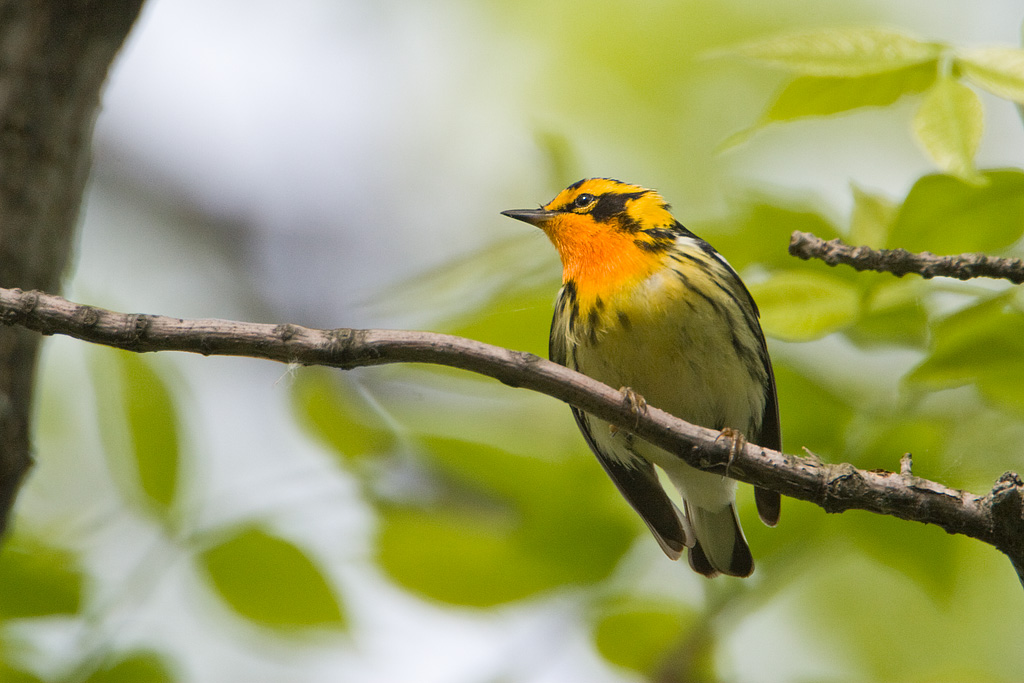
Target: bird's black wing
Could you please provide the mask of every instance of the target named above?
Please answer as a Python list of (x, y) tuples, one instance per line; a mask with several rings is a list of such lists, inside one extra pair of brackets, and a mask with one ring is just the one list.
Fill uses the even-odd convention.
[(582, 411), (573, 407), (572, 412), (587, 443), (620, 492), (647, 525), (668, 557), (674, 560), (679, 558), (687, 544), (687, 535), (677, 509), (665, 492), (652, 465), (644, 459), (637, 457), (627, 464), (604, 454), (592, 437), (590, 418)]
[[(749, 306), (752, 316), (748, 322), (759, 338), (761, 349), (761, 359), (767, 375), (766, 399), (760, 427), (756, 433), (744, 435), (758, 445), (781, 452), (781, 430), (775, 378), (763, 333), (758, 322), (759, 311), (755, 301), (740, 277), (723, 256), (709, 244), (704, 242), (701, 246), (721, 263), (733, 277), (738, 290)], [(776, 526), (779, 520), (781, 511), (781, 497), (779, 493), (763, 488), (755, 487), (755, 502), (761, 520), (768, 526)], [(677, 223), (678, 227), (695, 237), (694, 235)]]
[[(770, 361), (765, 353), (766, 366), (768, 373), (768, 385), (766, 389), (766, 402), (759, 432), (752, 437), (755, 444), (781, 452), (781, 432), (779, 411), (774, 374)], [(764, 523), (769, 526), (776, 526), (779, 520), (781, 511), (781, 497), (779, 493), (763, 488), (755, 487), (755, 501), (759, 516)]]

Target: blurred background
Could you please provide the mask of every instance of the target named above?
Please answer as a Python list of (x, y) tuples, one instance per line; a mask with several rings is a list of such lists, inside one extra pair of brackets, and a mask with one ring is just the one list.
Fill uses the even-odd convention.
[[(786, 452), (808, 448), (826, 460), (895, 470), (903, 451), (913, 451), (916, 474), (984, 494), (1003, 470), (1023, 468), (1024, 402), (1012, 387), (922, 372), (949, 315), (980, 302), (1019, 332), (1019, 313), (1006, 311), (1007, 286), (860, 275), (797, 261), (785, 254), (791, 229), (845, 235), (857, 206), (892, 212), (920, 177), (936, 170), (909, 133), (916, 98), (836, 116), (768, 125), (739, 145), (722, 148), (729, 137), (755, 125), (787, 76), (719, 52), (746, 41), (797, 29), (855, 25), (884, 26), (957, 46), (1020, 45), (1022, 9), (1014, 0), (578, 2), (150, 0), (113, 71), (97, 125), (94, 165), (67, 297), (118, 311), (339, 327), (413, 328), (449, 332), (546, 355), (548, 325), (561, 271), (544, 234), (498, 215), (502, 209), (533, 207), (583, 176), (608, 176), (660, 189), (679, 219), (726, 254), (761, 300), (778, 378)], [(330, 372), (247, 360), (160, 354), (137, 357), (54, 337), (46, 341), (37, 418), (37, 464), (20, 499), (15, 538), (0, 557), (3, 666), (13, 680), (556, 682), (561, 681), (1012, 681), (1024, 679), (1024, 596), (1007, 560), (988, 546), (932, 528), (857, 512), (829, 516), (809, 504), (786, 500), (778, 529), (757, 523), (748, 486), (740, 489), (741, 514), (759, 568), (751, 579), (707, 581), (665, 558), (589, 454), (565, 405), (465, 373), (413, 366)], [(1024, 133), (1014, 105), (984, 94), (986, 132), (976, 161), (981, 169), (1022, 166)], [(780, 278), (812, 278), (834, 317), (811, 324), (772, 297)]]

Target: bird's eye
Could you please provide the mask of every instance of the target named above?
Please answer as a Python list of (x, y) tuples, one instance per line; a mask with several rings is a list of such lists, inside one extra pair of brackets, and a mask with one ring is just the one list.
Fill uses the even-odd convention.
[(594, 195), (587, 193), (582, 193), (576, 197), (573, 203), (574, 208), (581, 209), (585, 208), (591, 205), (596, 199)]

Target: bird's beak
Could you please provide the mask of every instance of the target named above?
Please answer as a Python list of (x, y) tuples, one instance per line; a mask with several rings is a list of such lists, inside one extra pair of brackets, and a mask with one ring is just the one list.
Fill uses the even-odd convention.
[(507, 210), (500, 213), (505, 216), (528, 223), (537, 227), (541, 227), (550, 220), (556, 216), (558, 212), (541, 209), (523, 209), (521, 210)]

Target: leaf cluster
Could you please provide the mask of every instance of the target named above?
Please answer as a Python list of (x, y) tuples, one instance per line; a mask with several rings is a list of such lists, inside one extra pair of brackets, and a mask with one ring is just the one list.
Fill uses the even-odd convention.
[[(1024, 49), (1005, 47), (960, 49), (944, 43), (924, 41), (896, 31), (876, 28), (832, 28), (775, 37), (737, 47), (734, 53), (764, 65), (788, 71), (794, 75), (762, 114), (755, 130), (768, 124), (819, 116), (827, 116), (860, 108), (887, 106), (907, 96), (921, 96), (912, 124), (914, 137), (940, 170), (975, 184), (985, 182), (973, 162), (983, 135), (984, 114), (981, 100), (971, 85), (1018, 104), (1024, 104)], [(734, 143), (745, 139), (754, 131), (750, 129), (732, 138)]]
[[(151, 549), (138, 562), (124, 585), (147, 593), (166, 579), (166, 554), (190, 566), (206, 590), (238, 624), (290, 639), (319, 631), (344, 631), (349, 625), (340, 595), (308, 552), (259, 521), (246, 521), (217, 529), (199, 529), (187, 505), (196, 496), (182, 418), (173, 384), (148, 357), (116, 350), (104, 350), (91, 354), (101, 436), (120, 512), (149, 528)], [(30, 653), (14, 635), (17, 627), (57, 617), (81, 622), (83, 627), (96, 628), (116, 610), (116, 601), (100, 600), (80, 555), (42, 540), (46, 535), (24, 533), (5, 543), (0, 559), (0, 620), (6, 628), (0, 632), (3, 647), (0, 680), (40, 681), (33, 669)], [(96, 645), (91, 635), (77, 642), (61, 671), (59, 679), (96, 683), (160, 683), (178, 680), (178, 665), (164, 653), (146, 649), (121, 650), (102, 640)]]

